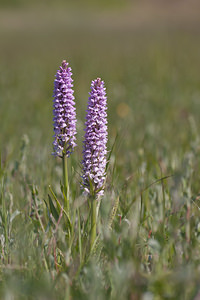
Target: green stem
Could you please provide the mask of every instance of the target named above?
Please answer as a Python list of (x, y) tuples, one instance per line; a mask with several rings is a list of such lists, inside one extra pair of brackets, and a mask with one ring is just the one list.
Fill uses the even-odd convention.
[(191, 239), (190, 234), (190, 215), (191, 211), (190, 213), (191, 207), (190, 203), (187, 199), (187, 206), (186, 221), (186, 239), (187, 243), (190, 243), (190, 237)]
[(97, 202), (96, 197), (92, 196), (94, 197), (89, 198), (91, 199), (91, 225), (90, 242), (90, 253), (91, 251), (93, 246), (96, 239), (96, 204)]
[(163, 202), (163, 233), (165, 237), (165, 220), (166, 206), (166, 201), (165, 194), (164, 183), (162, 179), (161, 184), (162, 182), (162, 188)]
[(62, 159), (63, 165), (63, 179), (64, 195), (64, 208), (68, 213), (69, 211), (69, 192), (68, 175), (67, 163), (67, 159), (66, 155), (63, 155)]
[(9, 246), (8, 229), (8, 219), (6, 207), (5, 201), (3, 187), (4, 189), (4, 177), (2, 180), (2, 191), (1, 195), (2, 209), (2, 219), (4, 228), (5, 242), (5, 250), (7, 263), (9, 263)]

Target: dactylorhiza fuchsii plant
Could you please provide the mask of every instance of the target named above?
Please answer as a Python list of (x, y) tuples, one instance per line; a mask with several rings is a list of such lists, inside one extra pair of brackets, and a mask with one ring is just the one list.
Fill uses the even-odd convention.
[(88, 105), (86, 113), (85, 132), (84, 140), (83, 144), (82, 179), (82, 187), (88, 195), (91, 208), (91, 231), (90, 250), (95, 242), (96, 236), (96, 214), (97, 198), (104, 194), (104, 187), (106, 175), (107, 151), (107, 106), (107, 101), (106, 90), (104, 86), (104, 81), (98, 78), (92, 82), (91, 87), (90, 96), (88, 100)]
[(53, 112), (54, 116), (53, 120), (54, 122), (54, 143), (53, 141), (54, 150), (53, 154), (56, 156), (61, 157), (63, 162), (63, 184), (65, 199), (65, 209), (69, 210), (69, 191), (68, 180), (67, 163), (67, 159), (73, 151), (76, 144), (75, 142), (76, 138), (76, 112), (74, 99), (73, 92), (74, 94), (72, 81), (73, 82), (71, 69), (68, 64), (64, 59), (62, 64), (56, 74), (56, 77), (54, 83), (54, 94), (53, 92), (54, 102), (53, 106), (54, 108)]

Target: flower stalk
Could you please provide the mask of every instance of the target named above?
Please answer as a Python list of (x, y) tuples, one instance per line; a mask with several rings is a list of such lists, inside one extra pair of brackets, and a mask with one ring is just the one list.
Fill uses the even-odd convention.
[(64, 199), (64, 208), (68, 213), (69, 211), (69, 191), (68, 174), (67, 162), (67, 158), (64, 154), (62, 157), (63, 174), (63, 183)]
[(83, 145), (82, 176), (82, 188), (87, 195), (88, 195), (88, 199), (91, 210), (90, 213), (91, 220), (90, 241), (90, 252), (91, 252), (95, 242), (97, 233), (97, 204), (99, 199), (104, 193), (104, 187), (106, 175), (106, 165), (107, 145), (106, 147), (107, 139), (107, 98), (104, 83), (100, 78), (95, 79), (97, 80), (92, 81), (91, 88), (89, 95), (85, 126), (85, 133)]
[(97, 225), (96, 227), (97, 217), (96, 213), (97, 207), (97, 202), (96, 198), (91, 196), (90, 198), (91, 208), (91, 224), (90, 241), (90, 252), (91, 252), (96, 239), (96, 231), (97, 231), (96, 229)]
[(54, 83), (54, 92), (53, 96), (54, 98), (54, 102), (53, 106), (54, 108), (53, 112), (54, 116), (53, 120), (54, 122), (54, 143), (53, 141), (54, 150), (53, 155), (62, 158), (63, 172), (63, 185), (64, 203), (64, 207), (69, 213), (69, 187), (68, 178), (67, 159), (73, 151), (76, 144), (75, 142), (76, 138), (76, 112), (74, 99), (73, 92), (74, 94), (72, 81), (73, 82), (71, 69), (68, 64), (64, 59), (62, 64), (56, 74), (56, 77)]

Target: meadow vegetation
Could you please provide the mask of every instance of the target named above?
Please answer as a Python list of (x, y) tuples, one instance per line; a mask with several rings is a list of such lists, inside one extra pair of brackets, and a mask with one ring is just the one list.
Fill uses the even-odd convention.
[[(100, 9), (88, 1), (89, 10), (59, 2), (59, 8), (51, 4), (46, 10), (42, 5), (26, 7), (23, 1), (15, 1), (16, 6), (3, 4), (0, 14), (0, 101), (1, 105), (0, 118), (0, 150), (1, 154), (0, 175), (0, 299), (132, 299), (200, 299), (200, 153), (200, 87), (199, 72), (200, 48), (199, 21), (192, 17), (177, 17), (177, 22), (165, 16), (164, 21), (137, 15), (137, 9), (130, 3), (108, 6), (102, 4)], [(108, 148), (110, 152), (105, 193), (101, 201), (98, 223), (98, 240), (92, 254), (88, 252), (88, 228), (87, 202), (80, 189), (83, 132), (90, 81), (100, 76), (105, 81), (108, 99)], [(52, 156), (53, 128), (52, 99), (54, 74), (64, 58), (72, 66), (77, 114), (78, 147), (69, 159), (69, 169), (71, 204), (71, 224), (62, 208), (63, 199), (60, 186), (62, 179), (62, 162)]]

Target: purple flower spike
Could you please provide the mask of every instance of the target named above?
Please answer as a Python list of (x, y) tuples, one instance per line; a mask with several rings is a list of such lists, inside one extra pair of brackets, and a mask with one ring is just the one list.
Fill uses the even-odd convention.
[(82, 166), (83, 164), (82, 179), (83, 179), (82, 186), (86, 193), (90, 194), (90, 187), (92, 183), (94, 193), (98, 195), (103, 195), (104, 191), (104, 185), (106, 174), (106, 165), (107, 145), (106, 147), (107, 139), (107, 103), (106, 90), (104, 86), (104, 82), (99, 78), (95, 79), (97, 80), (92, 81), (91, 88), (90, 96), (88, 102), (87, 112), (85, 126), (85, 139), (83, 143), (83, 157)]
[(75, 134), (76, 136), (76, 110), (74, 106), (75, 105), (74, 98), (73, 94), (74, 92), (72, 88), (73, 86), (72, 82), (73, 82), (71, 69), (68, 64), (64, 59), (62, 65), (57, 72), (55, 81), (54, 82), (54, 95), (53, 93), (54, 101), (54, 108), (53, 112), (54, 116), (53, 120), (54, 122), (54, 133), (55, 131), (54, 138), (55, 138), (53, 143), (54, 149), (53, 155), (61, 157), (66, 155), (68, 158), (73, 151), (76, 145), (75, 141), (76, 139)]

